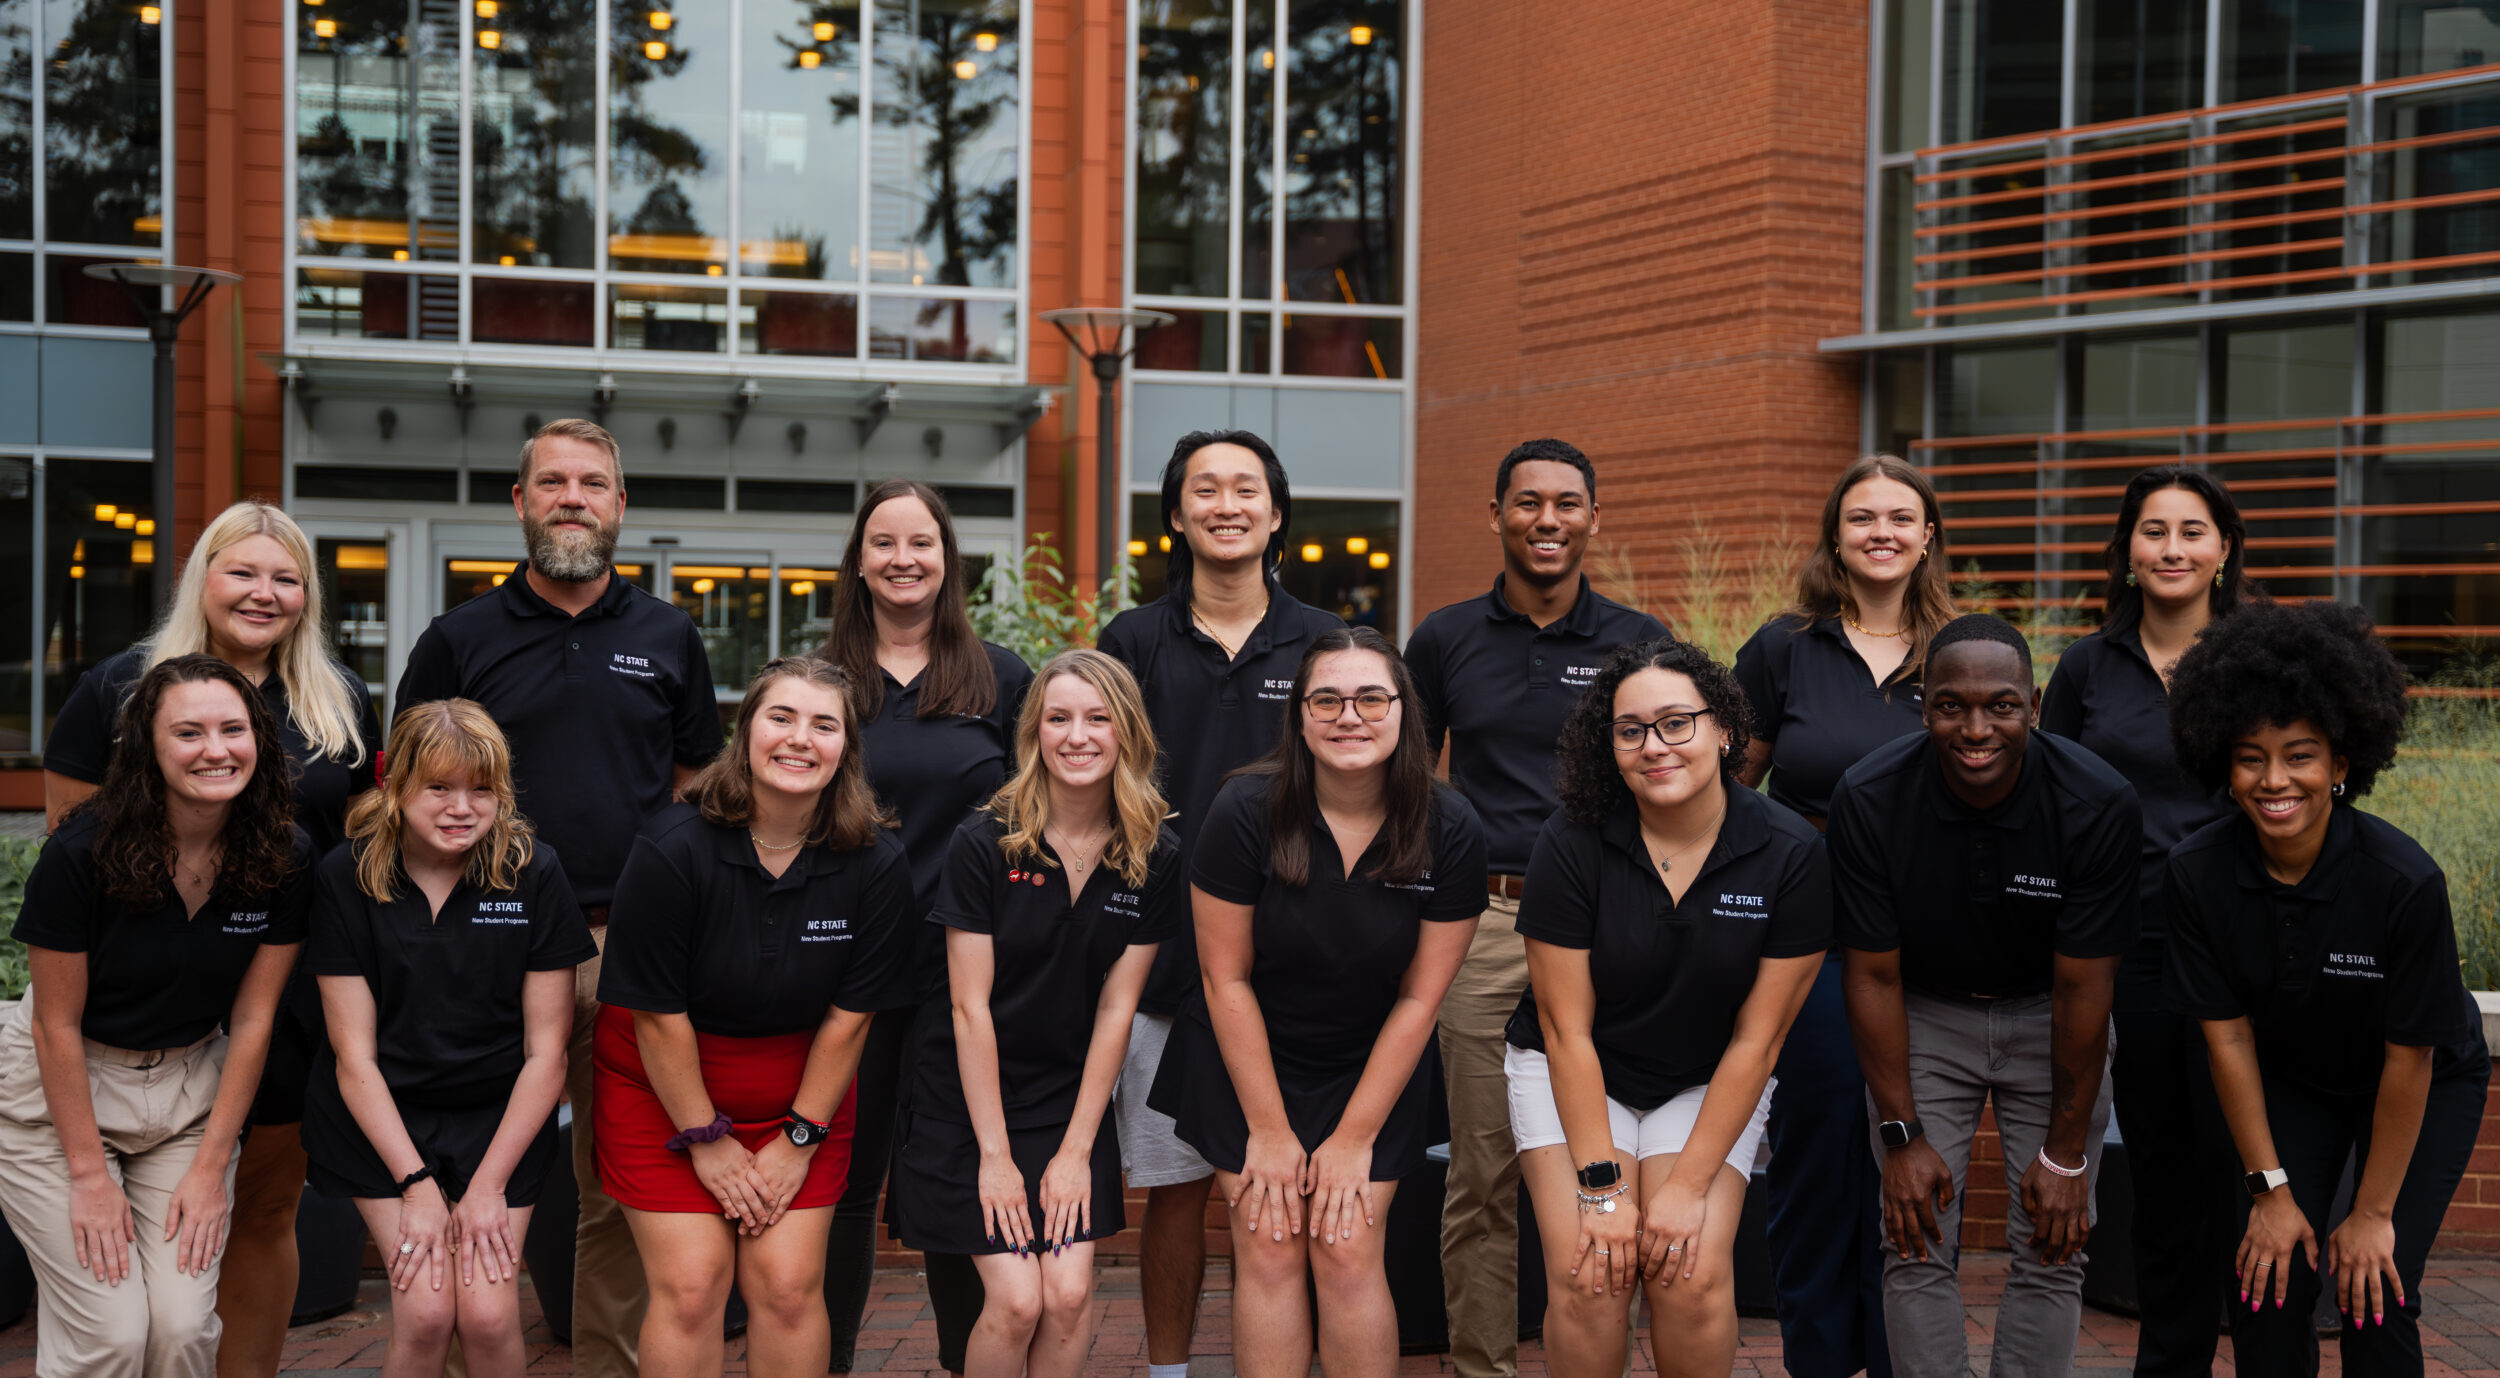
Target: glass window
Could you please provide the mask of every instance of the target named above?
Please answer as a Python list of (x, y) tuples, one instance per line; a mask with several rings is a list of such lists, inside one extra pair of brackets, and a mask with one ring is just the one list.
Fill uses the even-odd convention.
[[(2500, 88), (2488, 84), (2385, 99), (2380, 104), (2381, 129), (2390, 140), (2425, 139), (2425, 144), (2373, 157), (2382, 180), (2380, 195), (2387, 199), (2456, 197), (2458, 203), (2421, 205), (2371, 218), (2376, 260), (2388, 262), (2477, 254), (2500, 249), (2500, 202), (2491, 198), (2500, 188)], [(2489, 276), (2495, 269), (2487, 262), (2408, 271), (2366, 280), (2369, 286), (2402, 286), (2417, 283)], [(2468, 142), (2451, 141), (2462, 134)]]
[(1236, 370), (1244, 373), (1267, 374), (1272, 370), (1271, 345), (1274, 318), (1266, 312), (1245, 312), (1240, 319), (1240, 346)]
[(920, 299), (881, 297), (872, 300), (869, 330), (870, 358), (1012, 365), (1015, 359), (1015, 312), (1012, 302), (989, 300)]
[(609, 241), (610, 266), (625, 271), (723, 274), (727, 260), (728, 113), (725, 102), (730, 67), (729, 0), (636, 0), (611, 6)]
[(740, 350), (747, 353), (850, 358), (857, 356), (858, 299), (855, 295), (788, 291), (767, 292), (750, 287), (742, 289), (740, 311)]
[(1875, 357), (1873, 381), (1876, 389), (1874, 451), (1905, 457), (1913, 455), (1913, 442), (1924, 436), (1926, 367), (1925, 350), (1913, 349), (1883, 353)]
[(44, 257), (46, 320), (55, 324), (145, 328), (145, 320), (120, 283), (88, 277), (83, 270), (88, 265), (128, 260), (111, 257), (86, 257), (52, 253)]
[(1282, 342), (1283, 373), (1292, 375), (1390, 380), (1401, 377), (1402, 323), (1396, 319), (1285, 314)]
[[(2080, 349), (2083, 376), (2076, 425), (2082, 431), (2195, 425), (2199, 346), (2193, 334), (2130, 339), (2085, 338)], [(2176, 453), (2177, 436), (2126, 442), (2144, 453)]]
[(2365, 5), (2362, 0), (2223, 0), (2222, 102), (2229, 103), (2353, 84), (2361, 80), (2360, 62)]
[(34, 318), (34, 284), (33, 255), (20, 253), (0, 253), (0, 320), (31, 322)]
[[(840, 570), (783, 566), (779, 571), (780, 655), (812, 654), (829, 640)], [(972, 579), (971, 586), (977, 588), (980, 581)]]
[(609, 343), (611, 349), (714, 353), (726, 352), (728, 311), (726, 290), (622, 283), (612, 289), (612, 319)]
[[(1877, 176), (1881, 201), (1878, 250), (1877, 328), (1891, 330), (1914, 328), (1919, 323), (1914, 311), (1921, 302), (1916, 292), (1918, 255), (1947, 241), (1926, 242), (1916, 238), (1918, 189), (1914, 182), (1915, 167), (1884, 168)], [(1948, 267), (1935, 269), (1933, 276), (1955, 276), (1963, 269)], [(1957, 247), (1969, 241), (1958, 236), (1949, 242)]]
[(593, 343), (596, 288), (591, 282), (530, 281), (498, 277), (481, 277), (472, 281), (473, 341), (480, 343), (529, 344), (587, 347)]
[(2217, 338), (2222, 361), (2216, 377), (2215, 420), (2229, 423), (2312, 417), (2338, 417), (2350, 410), (2354, 329), (2348, 320), (2300, 325), (2228, 329)]
[[(2500, 501), (2500, 441), (2488, 416), (2420, 420), (2356, 430), (2355, 441), (2385, 447), (2364, 458), (2363, 497), (2370, 505), (2437, 504), (2445, 508), (2366, 516), (2360, 530), (2361, 563), (2401, 572), (2361, 577), (2360, 600), (2384, 626), (2426, 628), (2426, 632), (2396, 638), (2397, 649), (2418, 668), (2429, 668), (2457, 648), (2443, 626), (2500, 623), (2500, 575), (2440, 571), (2439, 565), (2470, 565), (2488, 568), (2500, 543), (2500, 516), (2486, 509)], [(2490, 379), (2500, 375), (2500, 313), (2486, 309), (2385, 317), (2378, 322), (2372, 411), (2383, 415), (2475, 410), (2490, 406)]]
[(1242, 185), (1244, 203), (1241, 236), (1242, 279), (1238, 291), (1245, 298), (1273, 299), (1277, 294), (1273, 237), (1275, 226), (1273, 201), (1277, 87), (1281, 76), (1276, 42), (1274, 5), (1263, 0), (1245, 0), (1243, 16), (1246, 59)]
[(1138, 338), (1134, 367), (1141, 369), (1180, 371), (1219, 372), (1226, 370), (1227, 315), (1222, 312), (1179, 311), (1173, 324), (1144, 332)]
[(1228, 290), (1232, 0), (1142, 0), (1138, 18), (1136, 224), (1132, 227), (1137, 292), (1224, 297)]
[[(1371, 626), (1393, 635), (1401, 628), (1395, 562), (1402, 512), (1397, 501), (1297, 498), (1280, 580), (1287, 591), (1306, 604), (1338, 613), (1351, 625)], [(1130, 546), (1139, 578), (1138, 597), (1141, 603), (1163, 595), (1165, 560), (1137, 550), (1147, 543), (1142, 536)], [(1149, 534), (1160, 528), (1159, 496), (1150, 493), (1131, 495), (1130, 531)], [(1169, 550), (1159, 538), (1155, 548)]]
[(472, 128), (472, 254), (478, 262), (578, 268), (593, 267), (596, 8), (592, 0), (470, 0), (477, 9)]
[(1943, 143), (1953, 143), (2054, 129), (2061, 126), (2062, 7), (2033, 0), (1944, 0)]
[(44, 139), (48, 234), (51, 239), (110, 245), (155, 246), (162, 236), (160, 42), (162, 8), (106, 0), (44, 0), (43, 21), (50, 49), (44, 85), (47, 123)]
[(766, 601), (771, 570), (764, 566), (688, 564), (671, 565), (669, 598), (694, 621), (711, 667), (716, 689), (737, 693), (772, 654), (767, 648), (768, 614)]
[(323, 538), (316, 541), (316, 562), (323, 593), (325, 639), (340, 662), (363, 679), (378, 706), (387, 687), (389, 548), (384, 541), (368, 537), (351, 539)]
[(2455, 0), (2381, 0), (2382, 32), (2381, 45), (2382, 69), (2389, 79), (2487, 64), (2500, 59), (2500, 9), (2486, 3), (2459, 3)]
[(1937, 0), (1892, 0), (1888, 6), (1885, 62), (1886, 84), (1883, 147), (1888, 153), (1909, 151), (1928, 144), (1931, 85), (1930, 71), (1933, 12)]
[(35, 73), (33, 59), (32, 0), (8, 0), (0, 5), (0, 237), (31, 238), (33, 234), (34, 139), (33, 110)]
[(295, 103), (299, 250), (307, 254), (447, 261), (458, 257), (458, 25), (456, 11), (305, 2), (298, 7)]
[(0, 753), (33, 750), (32, 685), (34, 666), (28, 655), (33, 629), (31, 620), (36, 604), (32, 553), (34, 525), (33, 470), (31, 461), (22, 457), (0, 457), (0, 549), (8, 552), (0, 566)]
[(749, 275), (855, 281), (860, 277), (858, 196), (859, 192), (860, 5), (809, 0), (751, 0), (743, 11), (741, 97), (739, 121), (741, 272)]
[(459, 283), (455, 277), (372, 272), (332, 267), (303, 267), (298, 270), (295, 317), (297, 331), (302, 335), (354, 339), (411, 339), (457, 343), (459, 327)]
[(2056, 348), (2052, 344), (1991, 348), (1947, 348), (1939, 351), (1935, 428), (1939, 436), (2037, 435), (2055, 430)]
[(1403, 161), (1401, 157), (1404, 53), (1402, 7), (1396, 0), (1290, 0), (1288, 31), (1291, 40), (1284, 191), (1286, 226), (1285, 290), (1289, 299), (1393, 306), (1402, 300)]
[(2189, 109), (2203, 104), (2207, 7), (2153, 0), (2078, 0), (2077, 123), (2090, 124)]
[(875, 0), (875, 129), (871, 144), (870, 272), (876, 282), (998, 287), (1013, 286), (1019, 188), (1017, 158), (1019, 54), (1017, 0)]
[(38, 591), (43, 627), (46, 727), (85, 670), (127, 648), (148, 631), (153, 609), (153, 565), (159, 543), (153, 518), (151, 468), (143, 462), (54, 459), (47, 460), (45, 482), (45, 550)]

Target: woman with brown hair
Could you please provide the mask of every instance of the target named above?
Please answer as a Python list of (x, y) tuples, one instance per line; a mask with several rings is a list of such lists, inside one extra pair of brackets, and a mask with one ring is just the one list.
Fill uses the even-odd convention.
[(895, 1217), (906, 1244), (972, 1256), (983, 1278), (986, 1301), (967, 1353), (967, 1378), (1071, 1378), (1083, 1371), (1092, 1331), (1094, 1241), (1123, 1229), (1121, 1160), (1108, 1108), (1129, 1041), (1132, 1016), (1159, 945), (1186, 918), (1178, 837), (1164, 824), (1165, 803), (1155, 784), (1156, 742), (1134, 680), (1120, 662), (1093, 650), (1065, 651), (1044, 667), (1017, 723), (1017, 775), (957, 832), (932, 922), (945, 928), (951, 992), (924, 1005), (915, 1024), (911, 1092), (895, 1166)]
[(1234, 774), (1216, 795), (1199, 832), (1190, 874), (1202, 983), (1177, 1020), (1149, 1099), (1211, 1166), (1229, 1208), (1235, 1253), (1234, 1361), (1243, 1378), (1301, 1378), (1315, 1348), (1332, 1378), (1384, 1378), (1397, 1370), (1397, 1323), (1384, 1267), (1383, 1226), (1399, 1181), (1424, 1161), (1431, 1079), (1423, 1074), (1441, 1002), (1468, 952), (1488, 872), (1480, 823), (1466, 799), (1436, 781), (1406, 665), (1379, 632), (1358, 626), (1315, 636), (1293, 680), (1288, 731), (1269, 754)]
[[(869, 786), (894, 818), (910, 869), (913, 919), (926, 915), (935, 901), (955, 830), (1004, 783), (1012, 766), (1015, 723), (1034, 676), (1014, 652), (979, 640), (968, 617), (968, 588), (957, 536), (945, 499), (927, 484), (896, 478), (876, 485), (866, 496), (844, 555), (831, 635), (817, 655), (843, 668), (860, 698), (857, 742), (867, 761)], [(834, 1323), (833, 1370), (848, 1371), (873, 1276), (879, 1202), (888, 1172), (916, 1007), (906, 1005), (874, 1020), (862, 1055), (850, 1176), (834, 1215), (827, 1302)], [(961, 1373), (967, 1337), (982, 1308), (981, 1281), (968, 1258), (943, 1252), (926, 1257), (942, 1367)], [(913, 923), (910, 940), (915, 1001), (941, 996), (946, 986), (945, 946), (939, 926)]]
[(907, 1002), (910, 886), (906, 857), (871, 795), (853, 735), (855, 695), (847, 675), (825, 660), (797, 655), (768, 662), (747, 688), (729, 745), (638, 838), (620, 879), (598, 995), (602, 1008), (594, 1040), (596, 1141), (601, 1180), (625, 1210), (651, 1285), (639, 1361), (650, 1378), (683, 1378), (722, 1371), (724, 1310), (733, 1280), (749, 1305), (748, 1370), (781, 1378), (827, 1373), (830, 1338), (822, 1292), (828, 1232), (850, 1159), (851, 1085), (872, 1014)]
[(304, 934), (311, 853), (293, 815), (278, 726), (256, 685), (226, 661), (197, 653), (162, 661), (141, 674), (118, 712), (118, 748), (99, 788), (64, 819), (29, 875), (14, 936), (29, 949), (30, 995), (0, 1023), (0, 1207), (26, 1246), (38, 1283), (37, 1371), (122, 1378), (204, 1378), (214, 1370), (221, 1327), (214, 1309), (231, 1215), (237, 1150), (271, 1040), (280, 997)]
[[(1943, 523), (1934, 489), (1918, 469), (1893, 455), (1863, 455), (1844, 469), (1826, 499), (1815, 544), (1799, 569), (1796, 602), (1753, 634), (1733, 665), (1755, 713), (1755, 729), (1737, 776), (1749, 788), (1769, 777), (1769, 798), (1821, 827), (1839, 778), (1872, 748), (1921, 728), (1920, 686), (1927, 645), (1954, 615)], [(1881, 1308), (1881, 1239), (1878, 1182), (1868, 1155), (1862, 1079), (1844, 1010), (1837, 955), (1825, 962), (1783, 1048), (1769, 1131), (1769, 1237), (1786, 1366), (1801, 1378), (1840, 1378), (1864, 1368), (1875, 1378), (1890, 1375)]]
[(456, 1335), (472, 1375), (517, 1378), (525, 1364), (518, 1290), (518, 1259), (530, 1216), (556, 1158), (555, 1107), (565, 1080), (575, 967), (598, 953), (560, 863), (517, 811), (509, 750), (501, 730), (478, 703), (455, 698), (409, 708), (394, 725), (384, 786), (361, 797), (347, 821), (351, 840), (319, 862), (305, 970), (319, 981), (330, 1036), (307, 1096), (305, 1139), (314, 1190), (352, 1200), (384, 1252), (394, 1290), (388, 1372), (395, 1378), (440, 1373)]

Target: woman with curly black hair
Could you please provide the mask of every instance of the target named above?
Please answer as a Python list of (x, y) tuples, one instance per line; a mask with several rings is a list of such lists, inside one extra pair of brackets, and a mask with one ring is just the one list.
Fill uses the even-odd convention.
[(143, 671), (119, 710), (116, 750), (98, 789), (65, 817), (29, 876), (14, 936), (30, 950), (31, 994), (0, 1023), (0, 1207), (27, 1247), (39, 1288), (37, 1368), (45, 1373), (204, 1378), (213, 1371), (222, 1326), (213, 1309), (232, 1208), (237, 1152), (268, 1050), (281, 994), (305, 931), (311, 846), (295, 825), (280, 728), (256, 685), (221, 658), (190, 653)]
[(1819, 835), (1801, 816), (1736, 782), (1753, 715), (1735, 675), (1694, 646), (1667, 636), (1618, 649), (1572, 711), (1559, 744), (1562, 809), (1545, 824), (1531, 857), (1517, 925), (1527, 947), (1530, 986), (1509, 1026), (1507, 1064), (1513, 1133), (1543, 1239), (1549, 1277), (1545, 1344), (1557, 1378), (1619, 1373), (1635, 1280), (1646, 1288), (1660, 1373), (1727, 1374), (1738, 1344), (1731, 1255), (1744, 1196), (1770, 1111), (1773, 1064), (1831, 942), (1829, 870)]
[[(2180, 660), (2171, 680), (2171, 728), (2181, 766), (2204, 786), (2227, 790), (2237, 812), (2190, 835), (2170, 856), (2166, 881), (2172, 928), (2167, 992), (2175, 1009), (2202, 1022), (2213, 1078), (2254, 1197), (2235, 1261), (2245, 1307), (2232, 1307), (2234, 1348), (2242, 1372), (2316, 1374), (2319, 1354), (2310, 1317), (2324, 1268), (2348, 1318), (2340, 1339), (2345, 1372), (2421, 1375), (2418, 1292), (2425, 1258), (2474, 1147), (2490, 1073), (2476, 1006), (2461, 982), (2444, 873), (2415, 841), (2354, 805), (2393, 760), (2406, 722), (2405, 676), (2360, 609), (2325, 603), (2248, 609), (2213, 625)], [(2349, 1218), (2320, 1244), (2342, 1164), (2356, 1150), (2362, 1161)]]
[(2143, 807), (2139, 935), (2117, 972), (2115, 1003), (2114, 1105), (2125, 1134), (2138, 1199), (2129, 1226), (2141, 1275), (2142, 1321), (2136, 1372), (2147, 1378), (2206, 1373), (2220, 1333), (2220, 1269), (2235, 1226), (2229, 1137), (2207, 1075), (2195, 1023), (2163, 1008), (2161, 992), (2167, 942), (2160, 896), (2169, 852), (2182, 838), (2229, 812), (2229, 803), (2182, 772), (2167, 731), (2169, 680), (2177, 660), (2210, 624), (2244, 607), (2254, 593), (2244, 574), (2245, 524), (2224, 485), (2197, 469), (2163, 465), (2143, 470), (2127, 484), (2103, 556), (2108, 571), (2102, 626), (2066, 648), (2050, 677), (2041, 710), (2042, 730), (2081, 744), (2127, 779)]

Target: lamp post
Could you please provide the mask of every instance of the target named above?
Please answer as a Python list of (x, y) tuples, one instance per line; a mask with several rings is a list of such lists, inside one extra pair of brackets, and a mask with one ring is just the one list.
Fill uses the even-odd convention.
[[(146, 322), (153, 348), (153, 443), (152, 498), (159, 535), (153, 567), (153, 597), (160, 610), (169, 603), (176, 573), (172, 553), (175, 530), (175, 346), (182, 323), (218, 285), (240, 283), (240, 275), (222, 270), (182, 267), (146, 262), (92, 264), (83, 269), (87, 276), (117, 283)], [(159, 289), (171, 289), (177, 304), (168, 310)]]
[(1098, 578), (1109, 579), (1119, 563), (1117, 507), (1121, 488), (1115, 434), (1116, 384), (1125, 363), (1145, 331), (1173, 323), (1177, 317), (1161, 311), (1087, 307), (1068, 307), (1042, 312), (1040, 317), (1054, 325), (1091, 367), (1097, 386), (1097, 426)]

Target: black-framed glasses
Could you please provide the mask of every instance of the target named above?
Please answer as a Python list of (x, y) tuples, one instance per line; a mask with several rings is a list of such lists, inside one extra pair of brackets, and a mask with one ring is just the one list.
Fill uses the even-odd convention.
[(1673, 747), (1690, 742), (1696, 734), (1700, 717), (1708, 714), (1710, 710), (1705, 709), (1692, 713), (1671, 713), (1649, 723), (1617, 722), (1610, 726), (1610, 738), (1615, 751), (1628, 753), (1641, 750), (1647, 738), (1654, 734), (1662, 745)]
[(1307, 713), (1316, 721), (1332, 721), (1341, 717), (1345, 705), (1350, 701), (1354, 706), (1358, 717), (1364, 721), (1377, 723), (1385, 719), (1392, 705), (1398, 701), (1399, 695), (1379, 690), (1364, 690), (1348, 698), (1337, 693), (1322, 691), (1305, 695), (1302, 700)]

